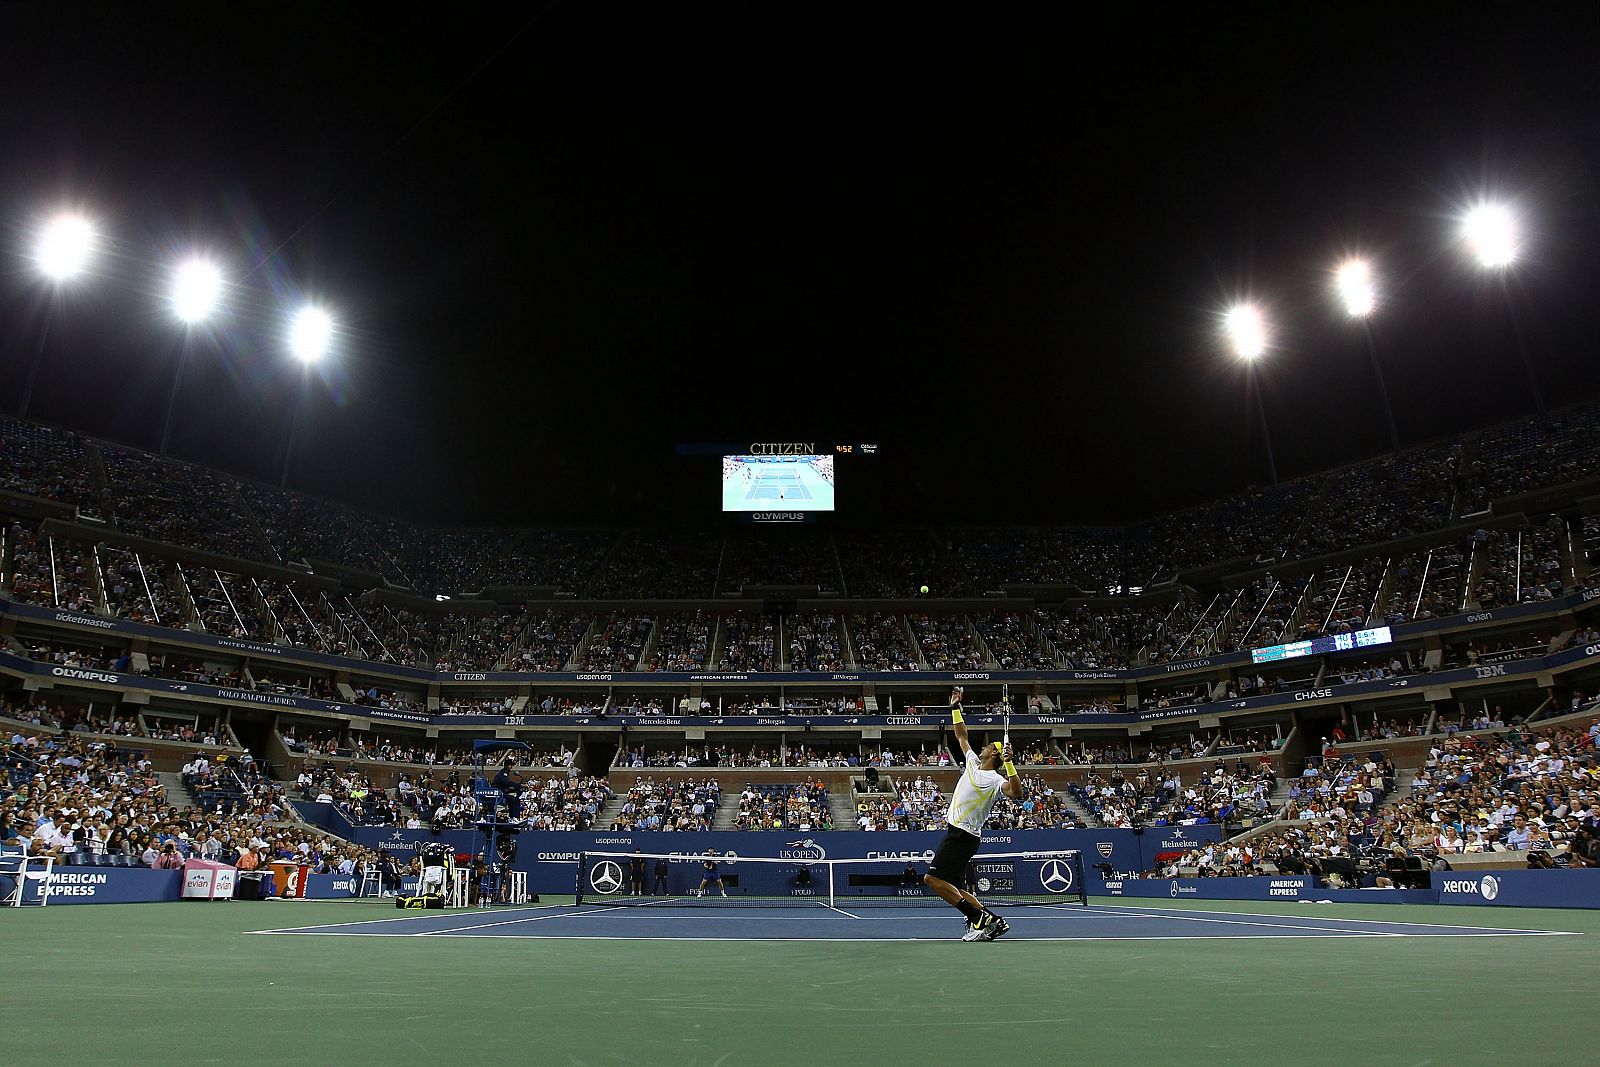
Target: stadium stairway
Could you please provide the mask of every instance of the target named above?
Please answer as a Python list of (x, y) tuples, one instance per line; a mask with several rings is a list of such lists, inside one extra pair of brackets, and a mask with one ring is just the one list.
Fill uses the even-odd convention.
[(169, 803), (176, 807), (186, 807), (197, 808), (201, 806), (199, 800), (186, 786), (179, 771), (157, 771), (157, 777), (163, 786)]
[(718, 805), (715, 811), (712, 827), (713, 831), (731, 831), (737, 829), (737, 821), (739, 810), (738, 797), (725, 797)]
[(1074, 796), (1064, 788), (1057, 791), (1057, 795), (1064, 801), (1067, 808), (1072, 814), (1077, 824), (1083, 827), (1093, 827), (1098, 825), (1091, 812)]
[(856, 803), (850, 791), (840, 792), (831, 790), (827, 793), (835, 827), (841, 829), (857, 829)]
[(618, 793), (612, 797), (597, 815), (595, 825), (597, 829), (611, 829), (620, 815), (627, 798), (626, 791)]

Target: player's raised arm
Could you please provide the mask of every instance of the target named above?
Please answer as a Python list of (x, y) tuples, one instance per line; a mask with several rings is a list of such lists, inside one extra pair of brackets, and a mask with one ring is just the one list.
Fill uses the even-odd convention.
[(1024, 795), (1024, 789), (1013, 761), (1013, 755), (1010, 745), (1002, 747), (1002, 772), (1005, 776), (1005, 780), (1002, 786), (1002, 790), (1005, 795), (1013, 799), (1020, 800)]
[(962, 752), (963, 758), (971, 752), (961, 704), (964, 691), (959, 687), (954, 687), (950, 695), (950, 704), (954, 734)]

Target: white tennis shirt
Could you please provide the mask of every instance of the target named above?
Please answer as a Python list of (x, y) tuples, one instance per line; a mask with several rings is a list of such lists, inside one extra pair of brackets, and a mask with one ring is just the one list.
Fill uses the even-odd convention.
[(948, 823), (981, 838), (981, 829), (999, 797), (1006, 779), (1000, 772), (981, 768), (978, 754), (969, 749), (966, 755), (966, 766), (953, 792), (947, 815)]

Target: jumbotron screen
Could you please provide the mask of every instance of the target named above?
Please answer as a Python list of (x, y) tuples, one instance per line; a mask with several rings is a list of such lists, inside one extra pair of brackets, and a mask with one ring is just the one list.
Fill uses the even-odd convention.
[(765, 512), (834, 511), (835, 465), (833, 455), (724, 455), (722, 459), (722, 511), (727, 512)]

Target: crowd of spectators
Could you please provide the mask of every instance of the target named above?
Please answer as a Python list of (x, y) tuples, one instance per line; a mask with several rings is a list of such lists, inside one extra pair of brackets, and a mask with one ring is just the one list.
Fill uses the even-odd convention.
[(760, 671), (769, 672), (775, 670), (776, 626), (769, 616), (738, 613), (722, 617), (720, 650), (716, 669), (726, 671)]
[[(1310, 556), (1437, 529), (1459, 516), (1477, 514), (1494, 498), (1580, 480), (1600, 471), (1600, 448), (1591, 440), (1600, 424), (1600, 406), (1590, 405), (1523, 421), (1267, 489), (1251, 489), (1130, 526), (928, 530), (886, 533), (745, 529), (720, 538), (695, 532), (649, 531), (617, 535), (606, 531), (519, 529), (430, 531), (193, 465), (8, 417), (0, 424), (0, 487), (73, 505), (127, 533), (271, 564), (330, 563), (428, 593), (461, 594), (494, 585), (554, 588), (569, 595), (681, 597), (706, 596), (720, 577), (721, 592), (756, 584), (797, 585), (860, 596), (911, 596), (924, 583), (949, 596), (1019, 584), (1051, 584), (1098, 594), (1147, 586), (1186, 569), (1233, 560), (1260, 562)], [(1551, 562), (1541, 544), (1537, 567)], [(1538, 597), (1536, 576), (1524, 584)]]
[(828, 595), (839, 593), (841, 572), (832, 542), (801, 529), (759, 525), (740, 529), (730, 534), (725, 542), (718, 589), (720, 593), (737, 593), (747, 585), (768, 585), (804, 587)]
[(75, 734), (49, 736), (15, 733), (0, 748), (0, 843), (26, 842), (31, 852), (71, 862), (176, 869), (188, 858), (212, 859), (250, 870), (275, 857), (294, 857), (325, 873), (371, 857), (358, 846), (284, 822), (286, 811), (282, 793), (246, 755), (234, 757), (225, 752), (192, 757), (181, 773), (186, 789), (202, 799), (200, 808), (168, 795), (143, 752)]
[(83, 438), (73, 432), (0, 416), (0, 487), (16, 493), (53, 500), (76, 507), (83, 514), (104, 518), (107, 513), (104, 496), (90, 467)]
[(904, 620), (901, 616), (874, 612), (851, 614), (847, 621), (856, 662), (861, 669), (871, 671), (915, 671), (921, 668)]
[(986, 664), (981, 640), (962, 615), (933, 615), (916, 613), (909, 616), (909, 622), (919, 645), (923, 660), (929, 669), (943, 671), (970, 671), (983, 669)]
[(759, 786), (747, 783), (739, 797), (735, 828), (739, 830), (781, 830), (808, 832), (835, 829), (826, 783), (819, 781), (809, 781), (805, 783)]
[(1600, 474), (1600, 405), (1590, 404), (1540, 418), (1527, 419), (1493, 428), (1477, 435), (1475, 456), (1466, 475), (1467, 513), (1483, 510), (1495, 499), (1527, 492), (1534, 489), (1579, 481)]
[(1543, 853), (1557, 865), (1565, 865), (1585, 821), (1600, 818), (1600, 758), (1595, 754), (1600, 722), (1537, 733), (1517, 726), (1503, 732), (1455, 733), (1434, 744), (1413, 782), (1409, 795), (1384, 812), (1377, 843), (1380, 849), (1402, 844), (1410, 851), (1430, 844), (1442, 855), (1498, 851)]
[(651, 633), (653, 622), (653, 616), (618, 612), (597, 618), (579, 658), (579, 669), (585, 671), (633, 671), (638, 667), (644, 646)]
[(1117, 617), (1114, 612), (1081, 605), (1064, 611), (1036, 610), (1034, 618), (1040, 632), (1054, 647), (1056, 655), (1067, 667), (1078, 670), (1121, 669), (1128, 666), (1129, 661), (1125, 645), (1114, 628)]
[(1153, 825), (1235, 824), (1243, 820), (1265, 818), (1271, 810), (1270, 800), (1278, 781), (1273, 761), (1237, 759), (1231, 766), (1219, 758), (1210, 769), (1203, 770), (1186, 786), (1180, 769), (1159, 764), (1127, 770), (1117, 767), (1090, 773), (1083, 784), (1069, 787), (1101, 826), (1125, 828)]
[(594, 617), (585, 613), (563, 613), (548, 610), (530, 617), (521, 633), (520, 644), (507, 660), (505, 669), (509, 671), (542, 672), (558, 672), (566, 669), (584, 635), (594, 621)]
[(715, 617), (697, 611), (692, 613), (676, 613), (664, 614), (657, 620), (654, 647), (644, 669), (651, 671), (690, 672), (704, 670), (708, 659)]
[(713, 778), (701, 781), (670, 779), (657, 779), (645, 777), (636, 780), (626, 794), (611, 829), (618, 831), (702, 831), (711, 830), (720, 796), (720, 786)]
[(1434, 445), (1367, 462), (1333, 474), (1328, 488), (1293, 543), (1292, 557), (1303, 558), (1422, 533), (1444, 526), (1451, 517), (1455, 498), (1459, 458), (1455, 445)]
[(841, 635), (838, 616), (825, 612), (785, 615), (782, 625), (788, 648), (787, 669), (800, 672), (823, 671), (842, 671), (846, 665), (841, 645)]
[(701, 534), (672, 531), (636, 531), (630, 533), (616, 551), (608, 555), (589, 586), (588, 595), (597, 599), (702, 599), (712, 595), (720, 549), (719, 539)]

